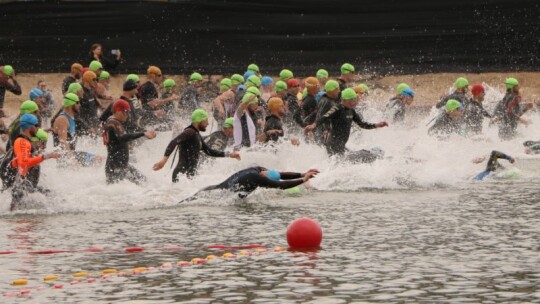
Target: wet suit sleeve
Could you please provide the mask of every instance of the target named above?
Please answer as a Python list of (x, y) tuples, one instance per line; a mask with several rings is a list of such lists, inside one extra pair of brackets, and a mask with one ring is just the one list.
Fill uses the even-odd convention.
[(491, 154), (486, 167), (486, 171), (491, 172), (489, 171), (494, 171), (501, 166), (497, 163), (498, 159), (503, 159), (510, 160), (513, 158), (512, 157), (499, 151), (493, 150)]
[[(213, 157), (225, 157), (226, 155), (226, 153), (222, 151), (215, 150), (211, 148), (200, 138), (201, 142), (202, 146), (202, 151), (206, 154)], [(196, 134), (199, 136), (200, 137), (200, 134)]]
[(127, 142), (140, 138), (140, 137), (144, 136), (144, 132), (140, 132), (128, 134), (123, 134), (125, 135), (118, 136), (114, 127), (110, 126), (107, 130), (107, 134), (110, 142)]
[(281, 178), (281, 179), (286, 180), (297, 179), (302, 177), (301, 174), (302, 173), (292, 172), (280, 172)]
[(378, 127), (374, 124), (365, 122), (359, 114), (354, 110), (352, 110), (353, 112), (353, 121), (359, 126), (364, 129), (374, 129)]
[(278, 181), (271, 180), (265, 177), (258, 175), (253, 175), (251, 181), (260, 187), (269, 188), (273, 188), (286, 189), (294, 187), (300, 185), (304, 183), (303, 179), (282, 180)]
[(339, 110), (338, 106), (334, 105), (323, 115), (317, 119), (316, 124), (317, 125), (323, 124), (331, 120), (334, 116), (339, 114)]
[(13, 80), (13, 85), (6, 81), (5, 87), (6, 89), (7, 90), (16, 95), (20, 95), (22, 94), (22, 90), (19, 84), (16, 80)]
[(436, 108), (440, 108), (444, 106), (450, 98), (450, 96), (447, 96), (443, 98), (436, 104)]
[(184, 130), (184, 131), (172, 140), (168, 145), (165, 151), (164, 156), (169, 157), (177, 146), (181, 144), (181, 142), (189, 138), (189, 134), (185, 134), (190, 130)]
[(508, 105), (507, 109), (507, 113), (509, 116), (510, 117), (514, 118), (518, 118), (524, 113), (521, 113), (519, 107), (519, 103), (521, 100), (522, 99), (518, 96), (516, 96)]

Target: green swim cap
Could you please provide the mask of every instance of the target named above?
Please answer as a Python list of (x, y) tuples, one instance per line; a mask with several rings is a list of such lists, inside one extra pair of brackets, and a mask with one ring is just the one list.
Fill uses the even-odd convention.
[(39, 110), (37, 103), (31, 100), (26, 100), (21, 104), (20, 109), (21, 114), (30, 114)]
[(221, 80), (220, 85), (220, 89), (224, 91), (225, 91), (231, 88), (232, 87), (232, 83), (231, 79), (227, 78), (225, 78)]
[(100, 69), (104, 69), (103, 68), (102, 64), (98, 61), (95, 60), (91, 62), (89, 66), (89, 70), (93, 72), (95, 72)]
[(249, 71), (254, 71), (252, 72), (258, 73), (260, 72), (259, 67), (255, 64), (250, 64), (247, 69)]
[(257, 87), (261, 86), (261, 81), (259, 77), (255, 75), (251, 75), (246, 81), (245, 83), (246, 87), (253, 87), (253, 86)]
[(328, 72), (324, 69), (319, 69), (316, 73), (316, 77), (319, 79), (325, 79), (329, 77), (329, 76)]
[(203, 78), (201, 74), (196, 72), (195, 72), (191, 74), (190, 78), (190, 82), (201, 81), (203, 80)]
[(82, 89), (82, 87), (79, 83), (75, 82), (70, 84), (66, 93), (75, 93), (80, 90)]
[(339, 88), (339, 85), (337, 81), (333, 80), (329, 80), (325, 85), (325, 91), (328, 92), (333, 91)]
[(98, 77), (98, 80), (102, 80), (105, 79), (110, 78), (110, 73), (109, 73), (106, 71), (102, 71)]
[(244, 79), (242, 75), (239, 74), (235, 74), (231, 76), (231, 83), (232, 85), (236, 85), (243, 84), (244, 83)]
[(76, 94), (72, 93), (67, 93), (64, 97), (63, 102), (63, 106), (65, 107), (69, 107), (74, 105), (80, 101), (79, 97)]
[(48, 135), (46, 131), (44, 129), (40, 128), (36, 133), (36, 136), (31, 138), (32, 143), (33, 142), (37, 142), (39, 141), (43, 142), (47, 142), (48, 140)]
[(208, 115), (206, 111), (202, 109), (197, 109), (193, 111), (192, 116), (192, 123), (198, 123), (208, 119)]
[(10, 65), (5, 65), (3, 68), (3, 73), (8, 76), (12, 76), (14, 72), (14, 70), (12, 66)]
[(455, 82), (455, 84), (456, 88), (461, 89), (465, 87), (469, 86), (469, 84), (468, 80), (463, 77), (459, 77)]
[(340, 71), (341, 69), (341, 74), (347, 74), (355, 72), (355, 70), (354, 66), (348, 63), (346, 63), (342, 65)]
[(507, 89), (511, 89), (519, 85), (519, 83), (517, 79), (513, 78), (508, 78), (505, 80), (505, 84)]
[(449, 99), (451, 100), (448, 100), (445, 106), (444, 105), (446, 111), (449, 112), (451, 112), (455, 110), (460, 108), (463, 109), (463, 108), (462, 104), (458, 101), (453, 99)]
[(400, 83), (396, 88), (396, 94), (401, 95), (403, 91), (407, 88), (411, 88), (405, 83)]
[(279, 74), (280, 80), (285, 81), (294, 77), (293, 72), (287, 69), (283, 69)]
[(172, 79), (166, 79), (163, 83), (163, 87), (168, 89), (171, 88), (175, 87), (176, 85), (175, 81)]
[(126, 77), (126, 81), (129, 80), (133, 80), (135, 82), (139, 82), (140, 80), (139, 76), (135, 74), (130, 74)]
[(366, 93), (370, 92), (369, 91), (369, 88), (366, 84), (362, 83), (357, 86), (363, 89), (362, 90)]
[(341, 96), (342, 100), (350, 100), (358, 98), (356, 93), (353, 89), (349, 88), (345, 88), (341, 93)]
[(275, 92), (279, 92), (285, 90), (287, 90), (287, 84), (285, 82), (281, 81), (277, 81), (275, 85)]
[(260, 95), (260, 90), (258, 88), (254, 87), (249, 87), (246, 92), (249, 93), (250, 93), (257, 96)]
[(231, 117), (230, 117), (226, 119), (223, 124), (223, 128), (232, 128), (234, 124), (234, 119)]

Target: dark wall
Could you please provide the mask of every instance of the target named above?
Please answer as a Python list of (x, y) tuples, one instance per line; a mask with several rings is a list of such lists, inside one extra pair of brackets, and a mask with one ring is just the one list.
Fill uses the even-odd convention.
[(456, 71), (540, 70), (540, 9), (539, 0), (494, 0), (472, 1), (450, 0), (390, 0), (368, 1), (353, 0), (335, 1), (295, 0), (258, 1), (252, 0), (218, 1), (187, 0), (174, 2), (36, 2), (0, 4), (0, 64), (11, 64), (20, 72), (66, 72), (73, 61), (89, 64), (89, 48), (92, 43), (101, 42), (107, 50), (118, 48), (122, 50), (125, 60), (119, 71), (143, 73), (149, 64), (160, 66), (165, 73), (188, 73), (195, 70), (205, 73), (224, 73), (243, 72), (248, 64), (254, 62), (260, 66), (264, 74), (276, 74), (281, 68), (288, 68), (299, 74), (313, 73), (317, 68), (325, 68), (335, 75), (343, 62), (351, 62), (359, 70), (382, 73), (414, 73)]

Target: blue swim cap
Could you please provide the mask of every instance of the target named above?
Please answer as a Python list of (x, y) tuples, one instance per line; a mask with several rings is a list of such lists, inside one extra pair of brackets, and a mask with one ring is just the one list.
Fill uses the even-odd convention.
[(323, 95), (327, 92), (324, 91), (319, 91), (315, 97), (316, 102), (318, 103)]
[(42, 97), (44, 95), (43, 91), (38, 88), (34, 88), (30, 91), (29, 96), (29, 97), (32, 101), (33, 100), (37, 98)]
[(246, 71), (248, 72), (245, 72), (244, 76), (243, 74), (244, 81), (248, 81), (246, 80), (251, 76), (256, 74), (252, 71)]
[(412, 89), (408, 88), (406, 88), (402, 91), (401, 95), (403, 96), (407, 96), (414, 97), (415, 93)]
[(246, 86), (244, 85), (239, 85), (237, 88), (236, 92), (244, 91), (246, 88)]
[(38, 120), (36, 116), (31, 114), (23, 114), (20, 119), (20, 127), (22, 131), (23, 131), (33, 126), (38, 124)]
[(271, 85), (273, 82), (272, 78), (268, 76), (265, 76), (262, 78), (261, 85), (264, 87)]
[(268, 170), (267, 173), (268, 178), (275, 181), (279, 181), (281, 178), (280, 172), (279, 172), (276, 170)]

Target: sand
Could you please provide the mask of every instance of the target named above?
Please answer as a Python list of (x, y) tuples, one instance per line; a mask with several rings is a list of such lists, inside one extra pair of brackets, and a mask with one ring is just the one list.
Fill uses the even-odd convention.
[[(540, 72), (519, 72), (515, 73), (491, 73), (469, 74), (445, 73), (414, 75), (402, 75), (378, 77), (374, 76), (360, 76), (370, 86), (373, 96), (386, 100), (393, 96), (395, 86), (401, 82), (408, 83), (416, 92), (414, 106), (427, 107), (434, 105), (442, 96), (446, 95), (457, 77), (466, 77), (471, 84), (478, 83), (484, 83), (499, 90), (504, 92), (504, 79), (508, 77), (515, 77), (520, 81), (522, 93), (525, 99), (531, 100), (538, 104), (540, 95)], [(18, 74), (17, 78), (22, 87), (23, 95), (17, 96), (6, 92), (5, 109), (7, 116), (17, 115), (19, 105), (28, 98), (29, 90), (36, 86), (39, 80), (45, 80), (59, 107), (62, 99), (61, 92), (61, 85), (63, 78), (68, 74), (49, 73), (27, 74)], [(111, 78), (110, 90), (113, 97), (119, 97), (122, 90), (122, 84), (126, 75), (118, 75)], [(166, 75), (175, 80), (181, 93), (186, 82), (186, 75)], [(218, 84), (222, 76), (210, 76), (210, 83)], [(146, 76), (140, 76), (142, 83), (146, 81)]]

